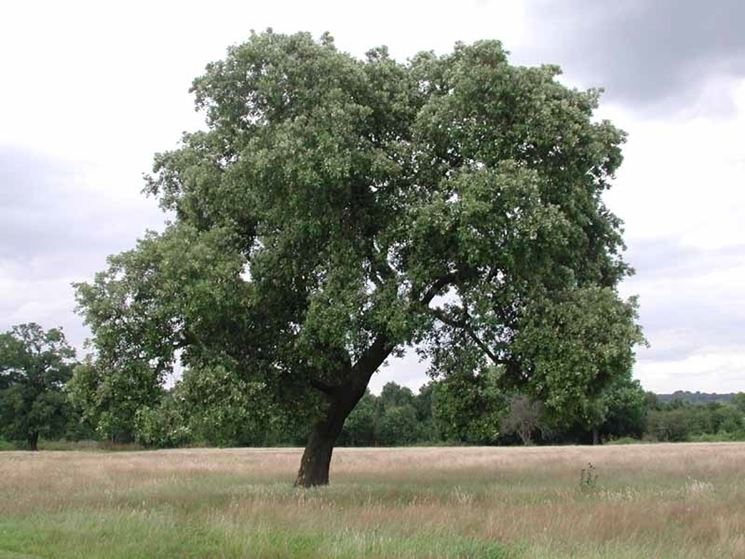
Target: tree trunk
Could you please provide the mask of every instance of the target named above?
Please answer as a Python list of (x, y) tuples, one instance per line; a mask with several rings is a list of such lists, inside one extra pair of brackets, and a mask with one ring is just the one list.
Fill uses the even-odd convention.
[(524, 427), (519, 427), (518, 430), (518, 434), (521, 440), (521, 441), (524, 446), (532, 446), (531, 429)]
[(27, 441), (29, 449), (29, 450), (34, 451), (38, 451), (38, 440), (39, 436), (38, 432), (33, 432), (28, 434)]
[(599, 431), (597, 427), (592, 428), (592, 444), (595, 445), (601, 444), (600, 443)]
[(372, 375), (385, 360), (393, 349), (384, 336), (379, 336), (353, 366), (346, 376), (351, 380), (346, 384), (332, 387), (316, 382), (314, 386), (324, 393), (328, 402), (328, 406), (325, 417), (316, 423), (311, 432), (302, 457), (299, 471), (295, 483), (296, 487), (311, 487), (329, 484), (329, 471), (334, 445), (342, 430), (345, 420), (364, 394)]
[(344, 406), (339, 401), (335, 401), (330, 404), (326, 417), (314, 425), (313, 429), (310, 434), (302, 457), (299, 471), (295, 483), (296, 487), (312, 487), (328, 484), (330, 464), (335, 443), (342, 430), (345, 419), (354, 406)]

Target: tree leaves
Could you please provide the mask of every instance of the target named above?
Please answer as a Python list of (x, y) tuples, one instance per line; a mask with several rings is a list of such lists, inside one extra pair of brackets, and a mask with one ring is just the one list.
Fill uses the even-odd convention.
[(0, 334), (0, 433), (12, 440), (29, 441), (33, 448), (39, 435), (50, 436), (56, 435), (64, 429), (67, 410), (67, 400), (62, 391), (65, 382), (70, 378), (74, 362), (75, 352), (67, 343), (61, 329), (52, 329), (45, 331), (35, 322), (15, 326), (5, 333)]
[(498, 41), (458, 44), (450, 54), (421, 53), (404, 64), (390, 58), (385, 48), (374, 49), (361, 61), (337, 50), (329, 35), (317, 42), (308, 34), (282, 35), (266, 31), (229, 50), (225, 59), (211, 64), (193, 84), (197, 107), (207, 114), (207, 130), (185, 135), (178, 149), (158, 155), (145, 189), (176, 217), (162, 235), (149, 234), (132, 250), (113, 257), (93, 283), (77, 285), (80, 309), (92, 329), (101, 378), (149, 371), (153, 387), (135, 397), (141, 406), (154, 406), (161, 396), (157, 386), (178, 359), (195, 374), (221, 370), (262, 389), (270, 408), (312, 417), (335, 390), (351, 385), (359, 397), (373, 372), (387, 356), (414, 344), (432, 360), (434, 374), (479, 373), (499, 364), (503, 385), (523, 386), (555, 412), (584, 413), (586, 401), (612, 377), (628, 373), (639, 336), (632, 303), (621, 301), (613, 288), (629, 270), (621, 259), (621, 223), (600, 200), (621, 160), (622, 133), (606, 122), (592, 120), (599, 92), (570, 90), (556, 81), (558, 67), (512, 67)]

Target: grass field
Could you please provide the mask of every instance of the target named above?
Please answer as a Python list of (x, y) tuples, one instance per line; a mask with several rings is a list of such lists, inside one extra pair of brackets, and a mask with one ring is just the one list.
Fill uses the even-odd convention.
[(202, 449), (141, 452), (0, 452), (0, 557), (85, 557), (118, 558), (211, 557), (311, 558), (342, 557), (620, 557), (636, 559), (646, 557), (745, 557), (745, 443), (704, 443), (589, 447), (349, 449), (335, 450), (330, 487), (302, 491), (291, 486), (301, 451), (294, 449)]

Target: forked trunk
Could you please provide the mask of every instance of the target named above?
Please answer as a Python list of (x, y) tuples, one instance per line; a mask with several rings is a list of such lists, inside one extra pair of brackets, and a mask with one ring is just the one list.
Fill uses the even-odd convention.
[(38, 432), (33, 432), (28, 434), (27, 441), (29, 449), (29, 450), (33, 451), (37, 451), (38, 449), (38, 440), (39, 436)]
[(302, 457), (299, 471), (294, 486), (303, 487), (310, 487), (329, 484), (329, 471), (334, 445), (342, 430), (344, 422), (351, 408), (345, 412), (346, 406), (342, 406), (335, 402), (331, 404), (325, 418), (316, 424), (310, 434)]

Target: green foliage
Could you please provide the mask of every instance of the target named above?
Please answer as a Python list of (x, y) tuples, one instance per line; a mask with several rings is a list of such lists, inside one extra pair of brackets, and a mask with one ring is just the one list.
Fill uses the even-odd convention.
[(737, 392), (732, 398), (731, 403), (741, 414), (745, 415), (745, 392)]
[(416, 441), (418, 432), (417, 425), (416, 412), (413, 406), (409, 405), (403, 405), (386, 408), (378, 424), (378, 439), (382, 445), (387, 446), (411, 444)]
[(568, 424), (578, 417), (584, 417), (590, 426), (601, 423), (607, 412), (608, 403), (604, 400), (603, 393), (610, 390), (609, 397), (613, 397), (612, 384), (630, 378), (634, 358), (633, 346), (644, 341), (636, 322), (636, 301), (622, 302), (609, 288), (589, 287), (566, 293), (556, 301), (540, 303), (527, 317), (517, 339), (518, 352), (526, 356), (535, 372), (528, 384), (528, 391), (545, 404), (546, 412), (553, 417), (554, 422)]
[(161, 401), (157, 408), (140, 407), (135, 414), (135, 441), (146, 446), (162, 447), (175, 447), (191, 441), (191, 433), (172, 394), (168, 394)]
[(272, 403), (265, 398), (262, 385), (254, 381), (240, 379), (238, 375), (222, 366), (217, 365), (213, 367), (187, 370), (175, 388), (173, 394), (188, 430), (194, 441), (217, 446), (271, 445), (283, 441), (282, 430), (288, 426), (276, 422), (276, 417), (272, 409)]
[(433, 414), (436, 427), (443, 440), (449, 441), (488, 444), (495, 443), (500, 432), (500, 418), (507, 406), (507, 399), (499, 387), (499, 370), (491, 368), (480, 374), (470, 374), (462, 373), (452, 374), (434, 385), (433, 400)]
[(394, 382), (388, 382), (382, 389), (378, 401), (379, 405), (384, 409), (396, 407), (403, 407), (405, 406), (414, 407), (415, 397), (411, 389), (399, 385)]
[(339, 444), (349, 446), (373, 446), (378, 443), (377, 432), (378, 410), (378, 398), (366, 390), (366, 392), (346, 419), (344, 427), (339, 439)]
[(689, 430), (687, 413), (681, 409), (662, 412), (655, 410), (650, 412), (647, 419), (648, 431), (651, 436), (660, 441), (676, 442), (685, 441), (688, 436)]
[(348, 417), (338, 443), (347, 446), (401, 446), (436, 442), (440, 440), (434, 431), (432, 419), (432, 384), (424, 385), (416, 396), (409, 388), (400, 386), (393, 382), (389, 382), (383, 388), (379, 397), (366, 391), (358, 404)]
[(136, 416), (139, 409), (157, 406), (163, 394), (160, 384), (154, 381), (149, 367), (137, 362), (128, 362), (117, 370), (104, 369), (106, 362), (101, 360), (95, 362), (89, 359), (76, 366), (67, 388), (70, 399), (81, 415), (82, 420), (93, 425), (100, 438), (113, 442), (131, 442), (134, 438), (136, 429), (135, 424)]
[(701, 405), (712, 403), (732, 403), (733, 398), (737, 395), (730, 393), (707, 393), (698, 391), (694, 392), (681, 390), (677, 390), (669, 394), (658, 394), (657, 396), (660, 402), (667, 404), (677, 400), (685, 403)]
[(603, 397), (606, 401), (607, 409), (603, 422), (599, 427), (603, 436), (616, 438), (631, 436), (639, 438), (643, 435), (646, 427), (647, 407), (647, 397), (639, 382), (635, 380), (628, 379), (613, 384)]
[(627, 436), (641, 438), (646, 428), (646, 422), (649, 406), (654, 406), (654, 400), (649, 400), (649, 395), (644, 392), (639, 382), (628, 375), (618, 375), (600, 393), (589, 398), (582, 415), (573, 417), (566, 414), (563, 425), (552, 424), (553, 436), (559, 436), (560, 440), (598, 443), (604, 440)]
[(736, 440), (745, 437), (745, 419), (742, 412), (735, 406), (716, 402), (705, 405), (698, 405), (688, 404), (680, 400), (675, 400), (654, 410), (649, 411), (647, 418), (647, 435), (656, 440), (674, 442), (682, 441), (729, 440)]
[(430, 382), (421, 386), (413, 404), (415, 408), (416, 412), (418, 432), (418, 440), (424, 443), (428, 442), (432, 443), (438, 441), (439, 439), (433, 416), (433, 407), (434, 383)]
[[(501, 44), (493, 40), (462, 45), (442, 57), (427, 51), (399, 64), (381, 47), (359, 60), (337, 50), (328, 35), (317, 43), (309, 34), (281, 35), (268, 30), (229, 50), (225, 59), (211, 64), (193, 84), (197, 107), (206, 113), (207, 130), (185, 135), (179, 148), (157, 155), (146, 189), (174, 217), (162, 234), (148, 233), (132, 250), (110, 257), (108, 268), (76, 288), (79, 307), (94, 336), (95, 360), (75, 378), (77, 399), (101, 432), (115, 438), (133, 433), (138, 412), (143, 419), (160, 405), (163, 378), (179, 359), (186, 370), (206, 374), (211, 389), (226, 396), (224, 407), (207, 402), (205, 409), (186, 413), (197, 436), (220, 441), (243, 439), (240, 422), (251, 424), (257, 404), (279, 424), (317, 424), (332, 409), (346, 417), (384, 359), (414, 345), (431, 359), (434, 374), (456, 378), (439, 392), (440, 425), (450, 439), (492, 441), (498, 431), (497, 384), (541, 400), (557, 422), (579, 415), (589, 417), (593, 400), (616, 376), (628, 374), (633, 357), (630, 346), (642, 340), (635, 322), (635, 302), (620, 300), (614, 286), (630, 271), (621, 259), (621, 222), (604, 205), (601, 199), (621, 161), (622, 132), (593, 117), (599, 92), (570, 90), (556, 81), (557, 67), (524, 68), (510, 65)], [(422, 414), (411, 404), (398, 404), (382, 413), (380, 428), (392, 436)], [(450, 397), (462, 391), (495, 415), (477, 418)], [(492, 378), (484, 372), (496, 366), (501, 373)]]
[(56, 437), (64, 432), (69, 412), (67, 398), (63, 391), (64, 384), (70, 378), (76, 352), (67, 344), (61, 329), (51, 329), (45, 332), (38, 324), (30, 323), (15, 326), (0, 336), (0, 433), (9, 440), (25, 442), (35, 451), (39, 437)]

